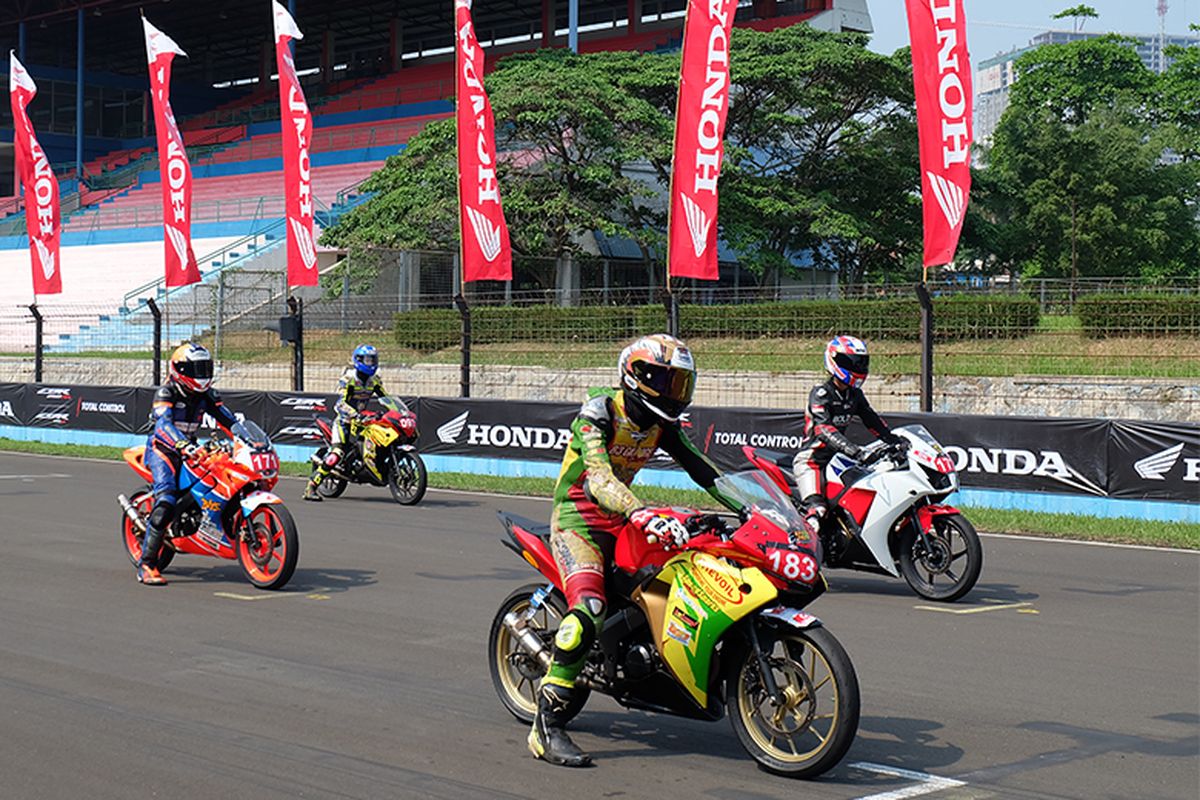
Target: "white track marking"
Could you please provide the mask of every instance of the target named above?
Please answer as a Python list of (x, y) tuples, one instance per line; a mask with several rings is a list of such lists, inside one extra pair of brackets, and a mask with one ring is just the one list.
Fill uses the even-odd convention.
[(888, 766), (864, 762), (858, 762), (848, 765), (852, 768), (919, 782), (917, 785), (857, 798), (854, 800), (900, 800), (930, 794), (947, 789), (965, 786), (966, 782)]
[(31, 481), (37, 479), (64, 479), (73, 477), (71, 474), (51, 473), (49, 474), (22, 474), (0, 475), (0, 480), (16, 480)]
[(285, 598), (303, 598), (319, 600), (329, 599), (329, 595), (323, 593), (335, 590), (327, 588), (321, 588), (309, 593), (289, 592), (274, 592), (251, 595), (247, 595), (228, 592), (213, 592), (214, 596), (227, 599), (249, 602)]
[(1017, 602), (1015, 603), (998, 604), (958, 609), (941, 606), (917, 605), (913, 609), (962, 615), (988, 612), (993, 611), (1015, 609), (1027, 607), (1032, 604), (1028, 602)]

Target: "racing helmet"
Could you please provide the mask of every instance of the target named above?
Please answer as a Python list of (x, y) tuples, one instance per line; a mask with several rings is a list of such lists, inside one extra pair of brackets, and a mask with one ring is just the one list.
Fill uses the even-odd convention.
[(372, 376), (376, 373), (378, 366), (378, 356), (376, 348), (372, 345), (368, 344), (363, 344), (354, 349), (352, 359), (354, 368), (360, 373), (368, 377)]
[(212, 385), (214, 371), (212, 357), (207, 349), (199, 345), (188, 342), (179, 346), (171, 355), (168, 364), (168, 380), (189, 393), (203, 393)]
[(859, 388), (864, 384), (869, 372), (869, 357), (866, 343), (856, 337), (848, 336), (837, 336), (827, 344), (825, 352), (825, 368), (832, 376), (848, 386)]
[(620, 382), (628, 398), (632, 398), (636, 405), (643, 406), (662, 420), (676, 422), (692, 400), (696, 379), (696, 372), (692, 355), (683, 342), (667, 334), (655, 334), (640, 338), (624, 349), (620, 356), (618, 364)]

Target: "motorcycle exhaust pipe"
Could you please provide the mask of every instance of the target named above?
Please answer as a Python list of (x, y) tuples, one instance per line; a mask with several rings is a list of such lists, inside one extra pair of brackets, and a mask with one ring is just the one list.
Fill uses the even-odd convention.
[(146, 530), (146, 523), (139, 511), (135, 508), (123, 494), (117, 496), (118, 502), (126, 515), (131, 521), (140, 533), (145, 534)]
[(552, 660), (552, 653), (535, 633), (528, 628), (522, 616), (515, 611), (510, 611), (501, 622), (504, 626), (517, 641), (521, 648), (536, 658), (543, 668), (548, 670)]

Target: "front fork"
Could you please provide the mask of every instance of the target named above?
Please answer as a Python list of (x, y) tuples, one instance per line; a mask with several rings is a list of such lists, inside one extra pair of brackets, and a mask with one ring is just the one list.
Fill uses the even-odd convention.
[(749, 622), (749, 637), (757, 659), (764, 686), (772, 704), (777, 707), (783, 705), (785, 701), (784, 695), (779, 689), (765, 654), (760, 643), (755, 622), (752, 618)]

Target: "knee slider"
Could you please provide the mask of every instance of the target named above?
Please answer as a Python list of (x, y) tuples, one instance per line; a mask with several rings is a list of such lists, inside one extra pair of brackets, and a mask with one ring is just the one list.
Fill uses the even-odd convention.
[(151, 527), (160, 530), (164, 529), (171, 521), (174, 515), (174, 504), (160, 501), (155, 504), (149, 516), (148, 522)]
[(555, 660), (562, 663), (568, 663), (576, 661), (590, 650), (596, 634), (596, 625), (592, 618), (586, 613), (582, 613), (579, 609), (573, 609), (564, 617), (555, 637)]

